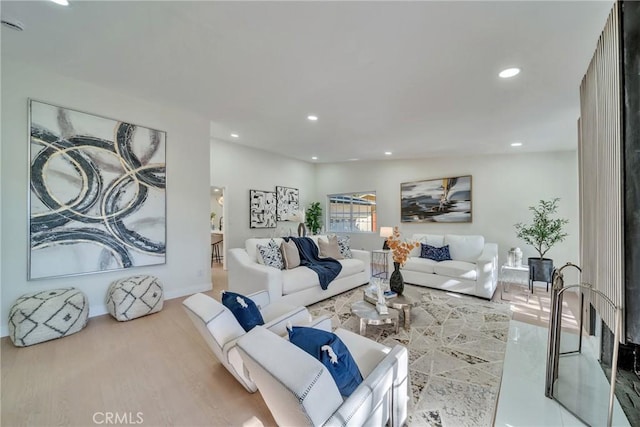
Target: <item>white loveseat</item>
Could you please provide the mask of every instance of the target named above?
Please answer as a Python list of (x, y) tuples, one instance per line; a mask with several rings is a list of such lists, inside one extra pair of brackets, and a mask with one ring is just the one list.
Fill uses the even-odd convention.
[(405, 283), (413, 284), (491, 299), (496, 289), (498, 276), (498, 246), (494, 243), (485, 243), (483, 236), (461, 235), (448, 234), (444, 235), (414, 234), (411, 240), (437, 247), (449, 245), (451, 260), (437, 262), (433, 260), (420, 257), (421, 246), (412, 250), (410, 257), (401, 270)]
[[(301, 266), (288, 270), (282, 270), (259, 263), (257, 257), (257, 244), (267, 245), (271, 238), (251, 238), (246, 240), (244, 248), (234, 248), (229, 250), (227, 264), (229, 290), (245, 295), (263, 290), (268, 291), (271, 301), (281, 301), (297, 306), (306, 306), (349, 290), (369, 282), (371, 257), (370, 252), (351, 249), (353, 258), (338, 260), (342, 266), (340, 274), (331, 282), (326, 290), (321, 289), (318, 276), (313, 270)], [(318, 238), (327, 239), (327, 236), (309, 236), (317, 246)], [(282, 242), (283, 238), (273, 238), (279, 247)]]

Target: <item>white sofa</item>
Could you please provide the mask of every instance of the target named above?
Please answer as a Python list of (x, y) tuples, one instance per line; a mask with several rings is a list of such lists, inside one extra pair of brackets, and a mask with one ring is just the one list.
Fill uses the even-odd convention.
[[(371, 254), (367, 251), (351, 249), (354, 258), (338, 260), (342, 266), (340, 274), (331, 282), (325, 291), (321, 288), (317, 274), (309, 268), (300, 266), (290, 270), (282, 270), (261, 264), (257, 261), (257, 244), (267, 245), (271, 238), (251, 238), (246, 240), (244, 248), (234, 248), (229, 250), (227, 263), (228, 273), (228, 290), (245, 295), (263, 290), (268, 291), (271, 302), (279, 300), (297, 306), (306, 306), (344, 292), (369, 282), (371, 269)], [(327, 236), (309, 236), (317, 244), (318, 238), (327, 239)], [(283, 238), (274, 238), (276, 244), (280, 245)]]
[(401, 270), (405, 283), (413, 284), (491, 299), (496, 289), (498, 277), (498, 246), (494, 243), (485, 243), (483, 236), (461, 235), (448, 234), (444, 235), (414, 234), (411, 240), (437, 247), (448, 245), (452, 260), (438, 262), (424, 258), (420, 258), (421, 247), (413, 249), (408, 260)]

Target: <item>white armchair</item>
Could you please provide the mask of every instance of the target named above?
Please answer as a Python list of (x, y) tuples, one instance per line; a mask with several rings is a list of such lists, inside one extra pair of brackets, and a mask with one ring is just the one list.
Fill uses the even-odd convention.
[(390, 348), (340, 328), (335, 331), (350, 351), (363, 377), (363, 381), (347, 399), (343, 399), (332, 377), (323, 364), (300, 348), (262, 327), (257, 326), (238, 341), (239, 353), (278, 425), (295, 426), (311, 425), (316, 426), (381, 426), (388, 425), (399, 427), (405, 423), (407, 416), (408, 390), (408, 353), (406, 348), (399, 345)]
[[(188, 315), (215, 355), (218, 359), (246, 390), (252, 393), (257, 390), (256, 385), (247, 374), (236, 347), (238, 339), (247, 334), (230, 310), (214, 299), (200, 292), (189, 297), (183, 301), (183, 306)], [(262, 291), (247, 296), (255, 302), (259, 309), (265, 322), (264, 327), (276, 334), (283, 335), (287, 333), (287, 324), (309, 326), (331, 331), (331, 323), (329, 318), (325, 316), (319, 317), (313, 321), (306, 307), (296, 307), (289, 304), (277, 302), (270, 303), (268, 292)]]

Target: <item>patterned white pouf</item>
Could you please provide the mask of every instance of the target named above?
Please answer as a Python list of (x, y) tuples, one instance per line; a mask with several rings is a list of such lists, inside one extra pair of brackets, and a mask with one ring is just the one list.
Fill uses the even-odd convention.
[(86, 295), (80, 290), (70, 287), (26, 294), (20, 297), (11, 308), (9, 314), (9, 334), (12, 341), (17, 347), (24, 347), (73, 334), (83, 329), (87, 323), (89, 312), (89, 305)]
[(143, 275), (129, 277), (112, 282), (108, 290), (106, 303), (109, 312), (117, 321), (127, 321), (160, 311), (162, 309), (164, 300), (162, 284), (157, 277), (151, 276)]

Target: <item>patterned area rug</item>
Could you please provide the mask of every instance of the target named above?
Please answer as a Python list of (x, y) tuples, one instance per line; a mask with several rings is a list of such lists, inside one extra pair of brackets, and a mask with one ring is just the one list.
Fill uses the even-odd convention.
[[(491, 426), (496, 408), (511, 313), (509, 305), (422, 287), (407, 285), (404, 293), (419, 301), (411, 312), (411, 327), (408, 332), (401, 327), (397, 335), (391, 326), (377, 327), (367, 326), (367, 337), (390, 346), (397, 343), (408, 347), (412, 397), (409, 407), (409, 426)], [(332, 318), (333, 326), (359, 332), (359, 320), (350, 311), (351, 304), (362, 299), (364, 286), (307, 307), (313, 316), (327, 315)]]

